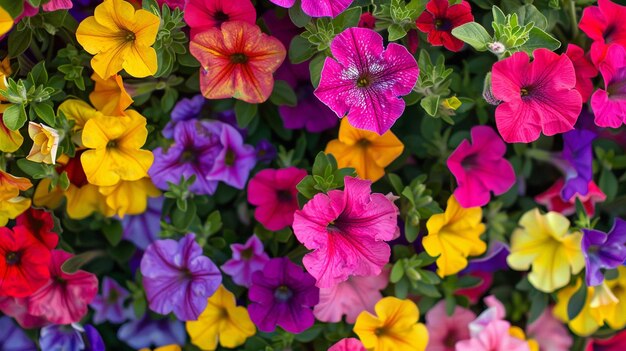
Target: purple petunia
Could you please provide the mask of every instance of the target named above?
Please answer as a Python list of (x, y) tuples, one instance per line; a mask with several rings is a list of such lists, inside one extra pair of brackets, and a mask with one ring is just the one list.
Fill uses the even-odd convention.
[(215, 158), (211, 171), (207, 174), (206, 179), (212, 181), (222, 181), (227, 184), (238, 189), (244, 188), (250, 173), (256, 163), (256, 152), (254, 147), (243, 143), (243, 139), (240, 133), (234, 127), (222, 123), (221, 126), (220, 140), (222, 148)]
[(188, 234), (178, 241), (169, 239), (165, 240), (157, 240), (148, 247), (141, 261), (141, 272), (143, 276), (143, 283), (150, 309), (161, 314), (174, 313), (179, 320), (196, 320), (206, 307), (208, 298), (215, 292), (221, 283), (222, 278), (218, 268), (208, 257), (203, 256), (202, 249), (195, 241), (195, 234)]
[(348, 28), (334, 38), (331, 44), (331, 51), (335, 59), (327, 58), (322, 69), (320, 83), (314, 94), (340, 117), (346, 116), (353, 127), (372, 131), (382, 135), (391, 127), (404, 111), (405, 103), (401, 97), (410, 93), (418, 79), (419, 71), (417, 62), (404, 46), (392, 42), (384, 49), (382, 36), (373, 30), (362, 28)]
[(139, 215), (125, 216), (122, 222), (124, 239), (130, 241), (139, 249), (144, 250), (154, 241), (158, 239), (158, 235), (161, 228), (161, 214), (164, 201), (164, 197), (159, 197), (155, 198), (149, 198), (146, 210), (145, 212)]
[(84, 328), (76, 323), (66, 325), (52, 325), (41, 328), (39, 343), (42, 350), (53, 351), (105, 351), (104, 343), (102, 338), (95, 328), (86, 324)]
[(129, 296), (129, 292), (117, 283), (116, 281), (109, 277), (104, 277), (102, 281), (101, 294), (96, 296), (89, 306), (95, 311), (93, 318), (93, 324), (100, 324), (106, 321), (116, 324), (122, 323), (127, 319), (132, 316), (132, 312), (129, 308), (124, 306), (124, 302)]
[(269, 257), (264, 251), (263, 243), (261, 241), (256, 235), (252, 235), (245, 244), (233, 244), (230, 246), (233, 252), (232, 258), (222, 265), (222, 271), (231, 276), (235, 284), (246, 287), (250, 286), (252, 282), (252, 274), (257, 271), (262, 270), (269, 259)]
[(590, 229), (583, 229), (583, 237), (581, 245), (585, 259), (586, 271), (586, 282), (588, 286), (596, 286), (601, 284), (604, 279), (601, 269), (614, 269), (622, 265), (626, 260), (626, 221), (617, 217), (612, 228), (607, 234), (601, 231)]
[(267, 263), (262, 271), (255, 272), (252, 277), (252, 285), (249, 290), (248, 296), (252, 302), (248, 307), (251, 319), (262, 332), (272, 332), (278, 326), (291, 333), (300, 333), (312, 326), (314, 322), (314, 316), (311, 308), (319, 302), (319, 290), (315, 285), (315, 279), (287, 258), (273, 258)]
[(6, 316), (2, 316), (0, 319), (0, 350), (7, 351), (36, 351), (37, 349), (34, 343), (26, 334), (22, 329), (18, 327), (12, 319)]
[(596, 137), (595, 133), (586, 129), (578, 128), (567, 133), (563, 134), (564, 147), (561, 156), (564, 163), (562, 167), (565, 174), (565, 184), (561, 192), (561, 196), (564, 201), (568, 201), (577, 193), (584, 196), (589, 192), (588, 184), (593, 178), (592, 162), (593, 164), (593, 156), (592, 143)]
[(196, 119), (198, 119), (206, 100), (200, 93), (191, 98), (184, 98), (177, 102), (171, 112), (171, 119), (164, 128), (161, 134), (167, 138), (173, 138), (175, 128), (178, 122)]
[(117, 337), (135, 349), (148, 348), (162, 346), (172, 344), (184, 344), (186, 335), (184, 325), (180, 321), (169, 318), (165, 318), (158, 320), (152, 320), (147, 312), (142, 318), (128, 322), (121, 326), (117, 333)]

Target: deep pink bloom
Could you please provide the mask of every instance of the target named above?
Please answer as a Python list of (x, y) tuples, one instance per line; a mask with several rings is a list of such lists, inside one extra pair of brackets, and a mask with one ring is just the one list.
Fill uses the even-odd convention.
[(327, 351), (367, 351), (361, 342), (361, 341), (355, 338), (344, 338), (330, 347)]
[(592, 80), (598, 73), (598, 71), (591, 61), (587, 57), (583, 49), (574, 44), (568, 44), (567, 50), (565, 54), (569, 57), (573, 64), (576, 75), (576, 90), (581, 94), (583, 102), (588, 100), (593, 92), (594, 88)]
[(456, 148), (447, 160), (448, 168), (457, 180), (458, 185), (453, 194), (461, 206), (465, 208), (483, 206), (489, 202), (492, 192), (496, 195), (504, 194), (514, 185), (516, 178), (512, 165), (504, 157), (506, 150), (506, 145), (494, 130), (488, 126), (476, 126), (471, 129), (471, 143), (466, 139)]
[(489, 272), (481, 271), (477, 271), (466, 274), (469, 276), (480, 279), (480, 283), (476, 286), (468, 288), (463, 288), (455, 290), (455, 295), (460, 296), (464, 296), (469, 299), (470, 303), (474, 304), (478, 302), (481, 297), (488, 291), (491, 286), (493, 282), (493, 273)]
[(167, 4), (171, 9), (176, 8), (183, 10), (185, 9), (185, 3), (190, 0), (157, 0), (157, 2), (161, 7), (163, 4)]
[(456, 306), (451, 316), (447, 315), (445, 301), (442, 300), (427, 312), (426, 317), (426, 324), (429, 335), (429, 340), (426, 351), (455, 351), (454, 345), (459, 341), (471, 338), (468, 326), (477, 316), (471, 310), (458, 306)]
[(463, 47), (463, 42), (452, 35), (451, 31), (455, 28), (465, 23), (472, 22), (474, 18), (471, 12), (471, 5), (466, 1), (452, 5), (446, 0), (430, 0), (426, 5), (426, 10), (417, 18), (416, 23), (417, 28), (421, 31), (428, 34), (427, 39), (430, 44), (434, 46), (443, 46), (450, 51), (457, 52)]
[(314, 315), (319, 321), (331, 323), (336, 323), (341, 322), (343, 315), (346, 315), (346, 323), (354, 324), (359, 314), (364, 311), (374, 314), (374, 306), (384, 296), (379, 292), (387, 287), (389, 271), (384, 271), (376, 276), (371, 276), (361, 277), (353, 276), (344, 282), (340, 283), (333, 287), (320, 289), (320, 301), (314, 308)]
[(263, 243), (254, 233), (246, 242), (245, 244), (234, 244), (230, 245), (232, 252), (232, 258), (225, 262), (221, 267), (222, 271), (227, 274), (233, 279), (234, 283), (241, 286), (248, 287), (252, 284), (252, 276), (254, 272), (262, 270), (269, 259), (269, 257), (264, 250)]
[(622, 351), (626, 349), (626, 331), (621, 331), (612, 337), (608, 339), (592, 339), (587, 345), (585, 351)]
[(65, 10), (73, 8), (73, 4), (71, 0), (50, 0), (49, 2), (42, 5), (44, 11), (49, 12), (59, 10)]
[(626, 47), (626, 26), (624, 20), (626, 17), (626, 6), (619, 5), (609, 0), (598, 0), (598, 6), (587, 6), (584, 10), (578, 27), (590, 37), (593, 41), (591, 48), (591, 56), (592, 60), (596, 65), (600, 64), (603, 60), (609, 47), (613, 44), (620, 45)]
[(46, 318), (50, 322), (56, 324), (68, 324), (77, 322), (81, 320), (87, 312), (88, 305), (94, 298), (98, 291), (98, 280), (94, 274), (81, 270), (71, 274), (66, 273), (61, 270), (62, 264), (74, 255), (61, 250), (53, 250), (51, 262), (49, 267), (51, 276), (49, 282), (31, 296), (28, 300), (28, 313), (34, 316), (38, 316)]
[(191, 29), (191, 38), (195, 37), (195, 35), (215, 27), (220, 28), (222, 23), (230, 21), (241, 21), (249, 23), (253, 25), (256, 24), (256, 11), (250, 0), (187, 0), (184, 15), (185, 21)]
[(375, 25), (376, 19), (370, 12), (365, 12), (363, 13), (362, 13), (359, 20), (358, 27), (372, 29), (374, 29)]
[[(302, 0), (301, 4), (303, 12), (309, 16), (314, 17), (335, 17), (349, 7), (353, 0)], [(295, 5), (296, 0), (269, 0), (273, 3), (284, 8), (290, 8)]]
[(39, 328), (48, 324), (50, 324), (45, 318), (33, 315), (28, 312), (28, 298), (0, 297), (0, 311), (6, 315), (14, 318), (21, 327), (26, 329)]
[(613, 45), (608, 48), (604, 61), (599, 67), (601, 73), (605, 84), (605, 89), (600, 89), (596, 90), (591, 99), (591, 104), (595, 117), (595, 124), (601, 127), (606, 127), (617, 128), (626, 122), (626, 48), (617, 45)]
[(417, 81), (419, 70), (416, 61), (404, 46), (391, 43), (384, 49), (382, 36), (373, 30), (362, 28), (348, 28), (332, 40), (331, 49), (334, 58), (326, 58), (321, 74), (320, 83), (314, 94), (340, 117), (346, 116), (353, 127), (372, 131), (381, 135), (389, 129), (401, 115), (405, 107), (405, 101), (400, 97), (409, 94)]
[(53, 249), (57, 246), (59, 239), (59, 235), (53, 232), (54, 224), (53, 217), (49, 211), (36, 209), (32, 207), (17, 217), (16, 220), (17, 225), (26, 227), (33, 235), (36, 238), (49, 249)]
[(552, 308), (547, 308), (537, 319), (527, 326), (526, 331), (527, 337), (535, 340), (541, 346), (541, 350), (558, 351), (568, 351), (573, 343), (572, 338), (564, 324), (555, 318), (552, 312)]
[(561, 178), (548, 189), (534, 198), (536, 202), (547, 207), (549, 211), (553, 211), (558, 212), (566, 216), (573, 215), (576, 211), (575, 205), (576, 203), (576, 198), (579, 198), (583, 205), (587, 214), (592, 217), (595, 212), (595, 203), (606, 201), (606, 196), (593, 180), (588, 183), (588, 193), (583, 196), (577, 193), (571, 197), (569, 201), (564, 201), (561, 195), (562, 190), (565, 183), (563, 178)]
[(248, 188), (248, 202), (257, 207), (254, 213), (255, 219), (268, 229), (272, 231), (277, 231), (285, 228), (289, 226), (293, 223), (293, 215), (295, 211), (299, 209), (297, 197), (298, 193), (296, 186), (307, 174), (306, 170), (300, 169), (293, 167), (282, 169), (266, 169), (259, 172), (249, 181)]
[(505, 141), (510, 143), (515, 142), (527, 143), (536, 140), (541, 132), (549, 136), (572, 130), (582, 108), (582, 99), (580, 93), (574, 89), (576, 84), (576, 77), (573, 64), (566, 55), (558, 55), (546, 49), (537, 49), (533, 52), (534, 60), (530, 63), (528, 54), (524, 52), (517, 52), (510, 57), (494, 64), (492, 71), (492, 89), (494, 97), (499, 100), (504, 101), (496, 108), (496, 123), (499, 131)]
[(456, 344), (456, 351), (531, 351), (528, 343), (509, 334), (510, 323), (508, 321), (500, 320), (496, 320), (491, 322), (476, 336), (468, 340), (461, 341)]
[(321, 193), (314, 196), (303, 208), (295, 212), (293, 228), (296, 237), (307, 248), (314, 251), (304, 256), (303, 263), (308, 272), (317, 280), (316, 285), (321, 288), (330, 288), (348, 279), (350, 275), (367, 276), (380, 274), (384, 265), (389, 261), (391, 247), (385, 242), (393, 239), (397, 231), (398, 209), (390, 199), (379, 193), (371, 193), (371, 182), (351, 177), (345, 177), (345, 190), (331, 190), (327, 194)]

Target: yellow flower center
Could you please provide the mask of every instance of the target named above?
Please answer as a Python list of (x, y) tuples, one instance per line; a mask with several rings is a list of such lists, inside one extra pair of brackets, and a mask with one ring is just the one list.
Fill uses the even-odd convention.
[(367, 87), (371, 85), (371, 79), (366, 75), (361, 75), (357, 80), (357, 87), (363, 88)]

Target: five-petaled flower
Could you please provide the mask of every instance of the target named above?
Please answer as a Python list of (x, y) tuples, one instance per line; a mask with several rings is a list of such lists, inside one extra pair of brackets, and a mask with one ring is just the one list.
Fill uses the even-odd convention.
[(460, 51), (463, 46), (463, 42), (452, 35), (452, 30), (457, 27), (474, 20), (469, 2), (465, 1), (451, 5), (448, 0), (430, 0), (426, 5), (426, 10), (417, 18), (416, 23), (417, 28), (421, 31), (428, 34), (427, 39), (430, 44), (434, 46), (443, 46), (447, 49), (454, 52)]

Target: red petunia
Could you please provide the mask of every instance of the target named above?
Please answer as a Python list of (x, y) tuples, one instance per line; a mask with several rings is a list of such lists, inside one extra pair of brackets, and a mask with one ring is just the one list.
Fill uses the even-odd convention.
[(576, 76), (576, 84), (575, 88), (581, 95), (583, 102), (588, 101), (594, 90), (592, 79), (598, 75), (598, 71), (585, 54), (584, 50), (580, 47), (573, 44), (569, 44), (565, 54), (569, 57), (573, 64)]
[(426, 5), (426, 10), (417, 18), (416, 23), (417, 28), (421, 31), (428, 34), (427, 39), (430, 44), (434, 46), (443, 46), (450, 51), (457, 52), (462, 48), (464, 42), (452, 36), (451, 31), (456, 27), (474, 20), (471, 10), (470, 4), (466, 1), (450, 6), (448, 0), (430, 0)]
[(35, 209), (34, 207), (29, 209), (16, 218), (17, 225), (26, 227), (31, 232), (35, 238), (43, 244), (49, 249), (53, 249), (57, 246), (59, 239), (58, 235), (53, 232), (54, 224), (52, 216), (48, 211)]
[(243, 21), (254, 25), (256, 22), (256, 11), (250, 0), (188, 0), (185, 8), (184, 17), (185, 21), (191, 29), (191, 38), (193, 38), (198, 34), (212, 28), (220, 28), (223, 23), (230, 21)]
[(25, 297), (30, 295), (43, 286), (50, 279), (50, 273), (48, 267), (51, 258), (50, 251), (31, 234), (25, 226), (15, 226), (13, 231), (6, 227), (0, 228), (0, 295), (16, 297)]
[(614, 44), (626, 47), (626, 23), (624, 19), (626, 16), (626, 6), (622, 6), (609, 0), (598, 0), (598, 6), (587, 6), (584, 10), (578, 27), (593, 41), (591, 48), (591, 59), (597, 67), (604, 59), (609, 46)]

